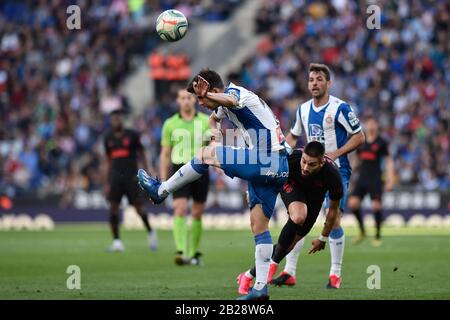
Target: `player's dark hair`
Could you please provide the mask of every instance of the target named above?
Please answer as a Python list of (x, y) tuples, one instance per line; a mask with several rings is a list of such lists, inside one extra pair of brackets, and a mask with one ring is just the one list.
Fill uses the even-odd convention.
[(304, 148), (304, 153), (311, 157), (319, 158), (323, 157), (325, 153), (325, 149), (323, 144), (317, 141), (310, 141)]
[(222, 79), (218, 73), (212, 70), (208, 69), (202, 69), (189, 83), (187, 89), (187, 91), (191, 93), (195, 93), (193, 86), (193, 82), (198, 80), (197, 79), (198, 75), (199, 76), (203, 77), (206, 81), (208, 81), (210, 85), (210, 89), (216, 88), (221, 89), (225, 88)]
[(330, 81), (331, 77), (331, 73), (329, 67), (324, 64), (315, 63), (311, 63), (309, 67), (309, 72), (323, 72), (327, 81)]

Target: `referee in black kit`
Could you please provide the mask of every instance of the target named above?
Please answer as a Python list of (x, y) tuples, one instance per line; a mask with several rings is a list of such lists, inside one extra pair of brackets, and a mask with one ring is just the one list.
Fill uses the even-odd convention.
[(138, 187), (136, 175), (139, 161), (144, 168), (147, 168), (147, 159), (141, 142), (139, 133), (133, 130), (125, 128), (123, 122), (123, 111), (119, 109), (111, 112), (110, 117), (111, 128), (106, 134), (104, 140), (104, 145), (106, 156), (106, 163), (104, 167), (104, 190), (106, 197), (110, 203), (110, 224), (113, 238), (113, 242), (107, 250), (111, 252), (123, 252), (125, 248), (119, 236), (119, 215), (122, 196), (126, 195), (130, 204), (134, 206), (137, 212), (140, 216), (148, 233), (148, 241), (151, 250), (156, 250), (158, 243), (156, 230), (150, 226), (144, 208), (144, 195), (142, 190)]

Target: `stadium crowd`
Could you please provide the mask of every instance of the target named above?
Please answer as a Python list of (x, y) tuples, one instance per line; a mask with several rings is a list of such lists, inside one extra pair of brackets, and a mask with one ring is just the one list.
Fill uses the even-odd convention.
[[(70, 194), (72, 190), (79, 189), (89, 190), (100, 189), (101, 179), (98, 169), (102, 160), (101, 138), (108, 126), (108, 112), (120, 106), (130, 113), (128, 101), (118, 93), (118, 86), (133, 68), (132, 57), (136, 55), (146, 56), (160, 41), (151, 24), (163, 10), (174, 7), (185, 12), (191, 23), (197, 21), (223, 21), (242, 0), (229, 0), (218, 2), (197, 0), (185, 1), (163, 0), (134, 0), (58, 1), (8, 0), (0, 2), (0, 193), (13, 198), (38, 190), (43, 193)], [(69, 30), (66, 26), (67, 15), (66, 8), (73, 4), (80, 6), (81, 28), (77, 30)], [(157, 140), (161, 126), (150, 132), (151, 142)]]
[[(280, 120), (284, 131), (288, 130), (299, 102), (308, 99), (306, 71), (311, 61), (320, 61), (329, 65), (333, 71), (333, 93), (352, 104), (360, 116), (374, 114), (379, 119), (383, 134), (391, 141), (390, 150), (394, 156), (399, 185), (431, 190), (450, 188), (450, 109), (448, 88), (450, 83), (449, 38), (450, 3), (438, 1), (414, 0), (410, 6), (408, 1), (382, 1), (381, 30), (369, 30), (366, 26), (366, 1), (333, 0), (326, 3), (303, 0), (265, 0), (256, 20), (257, 32), (264, 35), (256, 54), (245, 61), (241, 68), (229, 75), (229, 79), (255, 91), (269, 103)], [(14, 198), (34, 190), (65, 195), (76, 189), (100, 190), (101, 138), (108, 125), (106, 113), (120, 106), (131, 113), (126, 98), (118, 94), (117, 87), (133, 67), (131, 56), (148, 54), (159, 42), (152, 28), (145, 27), (145, 17), (170, 7), (182, 8), (189, 18), (210, 21), (224, 20), (241, 1), (188, 1), (101, 0), (78, 2), (82, 12), (89, 12), (82, 20), (82, 28), (75, 33), (65, 27), (67, 14), (59, 9), (62, 4), (70, 5), (71, 1), (2, 1), (0, 7), (0, 192)], [(134, 127), (142, 132), (142, 142), (156, 167), (162, 123), (176, 108), (173, 100), (167, 95), (133, 119)], [(237, 187), (223, 185), (228, 181), (213, 173), (217, 188)]]

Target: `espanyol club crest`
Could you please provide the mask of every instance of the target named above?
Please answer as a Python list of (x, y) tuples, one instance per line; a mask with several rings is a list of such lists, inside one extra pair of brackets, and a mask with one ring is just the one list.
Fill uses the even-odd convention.
[(333, 121), (333, 116), (332, 118), (331, 114), (328, 114), (325, 120), (327, 124), (331, 124)]

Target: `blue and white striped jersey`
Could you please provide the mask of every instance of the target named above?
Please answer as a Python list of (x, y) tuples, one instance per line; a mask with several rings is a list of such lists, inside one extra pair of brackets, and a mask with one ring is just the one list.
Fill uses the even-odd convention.
[(214, 111), (215, 117), (222, 119), (227, 117), (240, 131), (248, 148), (252, 149), (256, 146), (259, 150), (276, 151), (284, 149), (284, 144), (285, 138), (282, 132), (278, 121), (268, 105), (254, 93), (242, 87), (230, 83), (224, 92), (234, 96), (238, 101), (238, 106), (233, 108), (219, 107)]
[[(338, 98), (330, 95), (328, 103), (322, 106), (315, 107), (312, 99), (300, 105), (296, 114), (296, 121), (294, 125), (291, 129), (291, 133), (299, 137), (302, 133), (302, 127), (305, 129), (307, 141), (318, 141), (324, 144), (326, 152), (332, 152), (343, 146), (348, 140), (349, 136), (353, 135), (361, 130), (361, 126), (358, 118), (349, 104)], [(348, 174), (351, 174), (351, 168), (348, 155), (343, 155), (334, 161), (340, 168), (341, 172), (344, 171)]]

